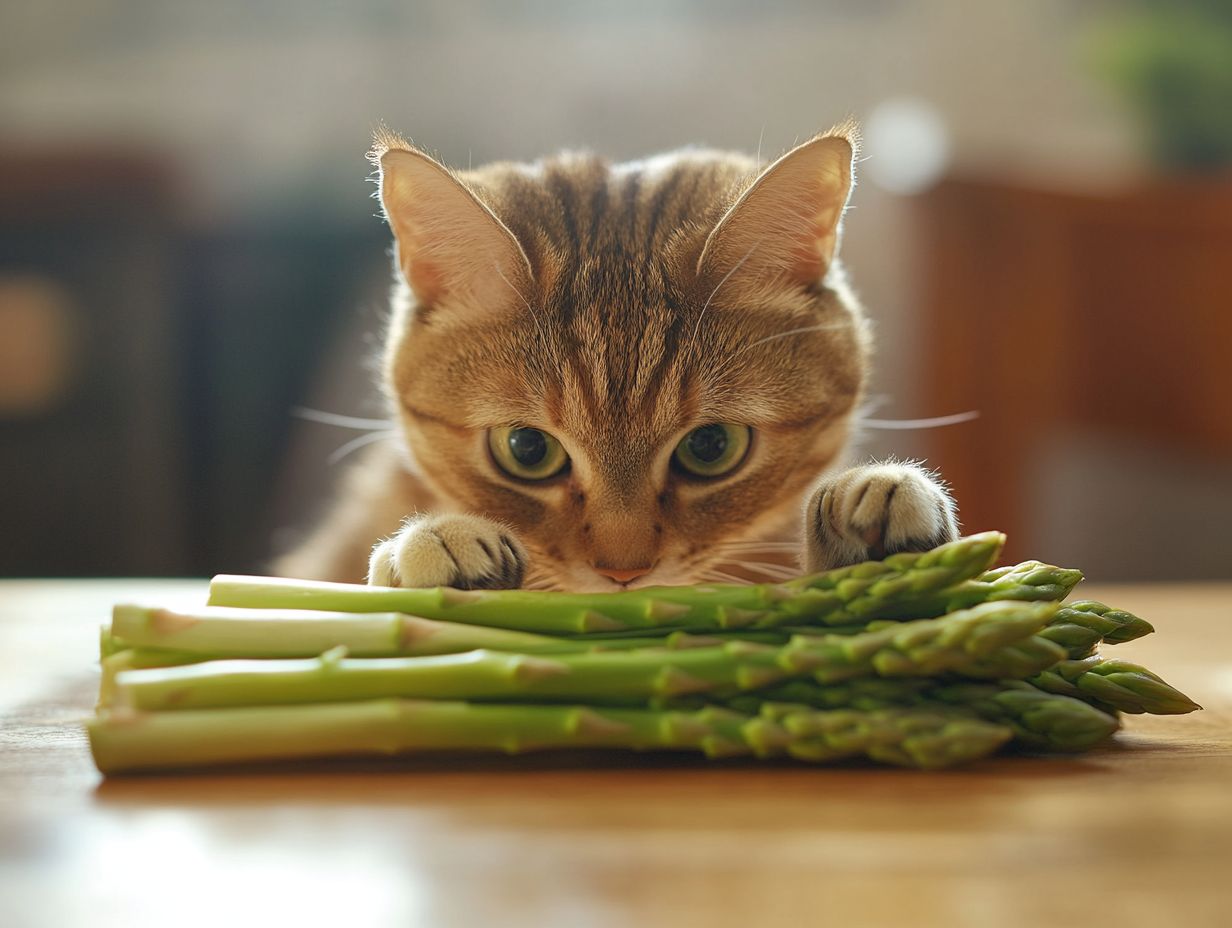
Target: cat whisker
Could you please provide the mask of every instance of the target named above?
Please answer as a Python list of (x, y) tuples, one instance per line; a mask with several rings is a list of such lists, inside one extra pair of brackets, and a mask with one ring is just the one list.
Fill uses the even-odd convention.
[(720, 280), (711, 292), (698, 315), (692, 335), (689, 348), (690, 353), (695, 349), (702, 320), (715, 296), (723, 286), (743, 265), (754, 253), (761, 243), (757, 242), (733, 266)]
[(789, 579), (800, 575), (797, 571), (784, 565), (753, 561), (733, 560), (723, 562), (736, 566), (753, 573), (759, 573), (773, 579)]
[[(559, 591), (562, 587), (554, 574), (540, 567), (532, 567), (527, 571), (520, 589), (543, 591)], [(537, 560), (534, 550), (528, 548), (532, 565)]]
[(335, 449), (327, 458), (327, 464), (331, 466), (335, 465), (354, 452), (365, 446), (379, 441), (395, 439), (398, 435), (397, 430), (391, 430), (376, 431), (360, 436), (347, 442)]
[(741, 585), (749, 585), (752, 581), (724, 571), (712, 568), (703, 573), (708, 578), (723, 583)]
[(783, 558), (793, 556), (800, 551), (800, 544), (792, 544), (779, 547), (739, 547), (735, 548), (719, 547), (714, 548), (712, 553), (722, 557), (732, 556), (761, 561), (770, 561), (781, 563)]
[(972, 410), (964, 412), (943, 416), (912, 419), (879, 419), (869, 418), (858, 420), (857, 425), (861, 427), (879, 430), (901, 430), (930, 429), (959, 424), (977, 419), (980, 415), (979, 411)]
[(546, 331), (538, 314), (534, 309), (531, 303), (503, 273), (498, 263), (494, 261), (493, 268), (502, 281), (508, 286), (521, 301), (531, 315), (540, 338), (541, 344), (546, 351), (557, 357), (553, 344), (547, 337)]
[(770, 341), (795, 335), (844, 328), (842, 324), (830, 323), (792, 329), (758, 339), (743, 346), (728, 359), (728, 364), (745, 352), (757, 346)]
[(728, 561), (724, 564), (736, 567), (754, 576), (751, 582), (779, 582), (795, 578), (798, 574), (791, 570), (781, 571), (765, 570), (755, 565), (747, 565), (741, 562)]
[(768, 551), (793, 551), (798, 550), (800, 546), (799, 542), (793, 541), (778, 542), (774, 541), (733, 541), (729, 542), (721, 542), (715, 546), (715, 550), (725, 551), (730, 550), (734, 551), (741, 550)]
[(359, 430), (382, 429), (390, 428), (396, 424), (393, 419), (381, 419), (357, 417), (297, 406), (291, 409), (291, 415), (304, 420), (326, 425)]

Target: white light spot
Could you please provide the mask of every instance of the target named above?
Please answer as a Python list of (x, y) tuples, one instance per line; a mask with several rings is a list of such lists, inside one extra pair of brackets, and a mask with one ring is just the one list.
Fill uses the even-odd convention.
[(907, 195), (919, 193), (934, 185), (947, 167), (950, 157), (950, 140), (942, 118), (934, 107), (924, 101), (910, 98), (896, 98), (881, 102), (872, 112), (864, 126), (862, 151), (867, 160), (863, 166), (863, 176), (890, 192)]

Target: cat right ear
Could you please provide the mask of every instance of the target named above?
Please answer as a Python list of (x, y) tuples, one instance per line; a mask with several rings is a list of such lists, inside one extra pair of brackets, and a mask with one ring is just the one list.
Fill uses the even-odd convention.
[(841, 219), (852, 188), (857, 135), (854, 123), (847, 122), (798, 146), (767, 167), (727, 212), (708, 237), (698, 262), (698, 273), (704, 279), (747, 285), (754, 289), (784, 284), (805, 288), (816, 286), (824, 278), (837, 250)]
[(380, 200), (396, 240), (398, 264), (421, 309), (445, 307), (465, 308), (467, 312), (503, 310), (520, 305), (532, 279), (530, 262), (514, 235), (468, 187), (438, 162), (391, 133), (381, 132), (376, 138), (370, 158), (380, 169)]

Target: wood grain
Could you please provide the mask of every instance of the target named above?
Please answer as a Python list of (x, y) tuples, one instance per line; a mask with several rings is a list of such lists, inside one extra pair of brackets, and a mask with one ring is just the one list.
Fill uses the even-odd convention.
[(160, 600), (202, 596), (204, 584), (143, 581), (0, 582), (0, 924), (6, 926), (287, 924), (469, 926), (1063, 925), (1115, 921), (1116, 927), (1228, 924), (1232, 901), (1228, 878), (1232, 844), (1232, 585), (1121, 586), (1083, 592), (1131, 608), (1155, 622), (1160, 633), (1115, 651), (1146, 663), (1208, 707), (1185, 718), (1131, 718), (1113, 744), (1083, 757), (1002, 757), (956, 772), (925, 774), (855, 765), (829, 769), (614, 755), (315, 764), (300, 767), (100, 781), (77, 723), (93, 706), (97, 630), (115, 599)]

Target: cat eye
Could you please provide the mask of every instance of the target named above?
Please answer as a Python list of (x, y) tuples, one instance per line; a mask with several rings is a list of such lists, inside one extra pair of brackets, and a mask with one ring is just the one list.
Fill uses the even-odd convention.
[(488, 435), (489, 447), (497, 464), (508, 474), (519, 479), (533, 481), (544, 480), (561, 472), (568, 463), (568, 456), (558, 440), (542, 430), (524, 427), (490, 429)]
[(726, 475), (742, 462), (747, 453), (751, 438), (751, 430), (748, 426), (722, 423), (714, 423), (695, 428), (682, 439), (674, 452), (673, 459), (684, 471), (695, 476), (710, 478)]

